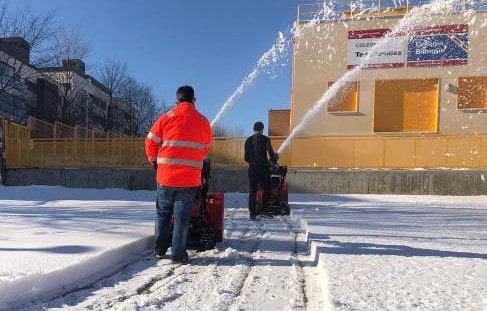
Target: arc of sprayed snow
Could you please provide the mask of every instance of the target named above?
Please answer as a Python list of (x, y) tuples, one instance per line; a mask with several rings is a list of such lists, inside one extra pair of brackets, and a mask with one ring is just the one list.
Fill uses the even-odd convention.
[(278, 34), (278, 38), (271, 48), (263, 54), (252, 71), (247, 76), (242, 82), (239, 86), (230, 97), (226, 100), (217, 114), (211, 122), (212, 126), (218, 122), (226, 111), (231, 107), (236, 99), (242, 94), (252, 85), (254, 81), (259, 75), (261, 71), (269, 66), (278, 62), (283, 59), (288, 49), (289, 44), (287, 39), (284, 33), (280, 32)]
[[(279, 60), (283, 59), (287, 52), (289, 46), (287, 38), (283, 32), (279, 32), (276, 42), (268, 51), (264, 53), (252, 71), (242, 82), (232, 95), (226, 100), (217, 114), (211, 122), (211, 126), (217, 123), (226, 111), (233, 105), (234, 101), (250, 87), (258, 76), (261, 70), (269, 66), (269, 65), (277, 63)], [(301, 28), (294, 25), (294, 27), (286, 32), (290, 32), (292, 37), (297, 37), (302, 30), (314, 27), (320, 23), (320, 16), (323, 14), (329, 13), (333, 10), (326, 5), (326, 1), (324, 1), (320, 11), (316, 13), (312, 20), (308, 22), (305, 26)]]

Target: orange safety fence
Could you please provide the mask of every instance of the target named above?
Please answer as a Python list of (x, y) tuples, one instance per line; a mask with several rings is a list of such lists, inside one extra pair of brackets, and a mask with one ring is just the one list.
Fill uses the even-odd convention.
[[(442, 135), (438, 134), (410, 135), (398, 135), (297, 137), (280, 153), (280, 163), (291, 167), (314, 168), (367, 168), (390, 169), (436, 168), (463, 168), (482, 169), (487, 168), (487, 135)], [(110, 167), (148, 167), (144, 149), (144, 138), (117, 137), (108, 133), (102, 138), (97, 138), (98, 132), (92, 132), (90, 136), (74, 138), (31, 138), (29, 128), (3, 120), (6, 164), (8, 168), (32, 167), (49, 168)], [(217, 137), (213, 141), (211, 157), (213, 166), (238, 166), (242, 167), (246, 165), (243, 159), (245, 138)], [(271, 137), (274, 149), (276, 152), (286, 137)]]
[(29, 116), (27, 123), (27, 127), (31, 130), (30, 131), (31, 138), (54, 138), (55, 136), (55, 129), (54, 124)]
[(75, 128), (62, 123), (56, 121), (54, 124), (55, 134), (54, 138), (74, 138), (75, 136)]
[(30, 150), (31, 146), (30, 132), (28, 127), (24, 126), (4, 120), (2, 121), (3, 127), (3, 137), (4, 149), (6, 161), (6, 165), (8, 168), (25, 167), (29, 167), (31, 164), (31, 154)]

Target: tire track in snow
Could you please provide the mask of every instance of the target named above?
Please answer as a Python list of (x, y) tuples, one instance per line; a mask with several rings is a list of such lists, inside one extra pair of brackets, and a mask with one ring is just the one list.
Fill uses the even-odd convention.
[[(253, 222), (241, 218), (248, 217), (247, 212), (235, 209), (230, 211), (226, 218), (229, 226), (225, 233), (226, 239), (217, 247), (225, 251), (230, 250), (242, 245), (245, 249), (244, 251), (230, 252), (228, 256), (221, 257), (215, 256), (207, 258), (198, 256), (192, 260), (190, 267), (191, 271), (198, 271), (198, 273), (186, 276), (186, 282), (177, 283), (177, 280), (166, 287), (174, 286), (172, 290), (186, 293), (191, 292), (193, 296), (191, 300), (197, 303), (192, 306), (185, 305), (184, 301), (181, 303), (175, 300), (171, 306), (164, 306), (172, 309), (177, 308), (191, 307), (196, 310), (228, 310), (228, 306), (238, 297), (252, 268), (252, 253), (258, 249), (259, 242), (262, 239), (256, 237), (262, 236), (262, 230), (263, 226), (260, 222), (256, 227)], [(208, 284), (212, 284), (213, 287), (208, 288)], [(200, 302), (207, 305), (197, 305)], [(210, 251), (201, 254), (203, 256)], [(212, 296), (212, 300), (207, 298)]]
[[(190, 264), (170, 278), (163, 278), (154, 282), (149, 286), (145, 288), (142, 295), (135, 295), (126, 301), (116, 305), (115, 309), (137, 310), (141, 308), (145, 310), (155, 310), (160, 308), (175, 309), (210, 310), (241, 310), (245, 298), (253, 295), (252, 289), (255, 285), (255, 274), (256, 252), (261, 250), (263, 239), (267, 233), (266, 225), (284, 231), (293, 238), (286, 256), (288, 262), (297, 248), (294, 238), (289, 231), (291, 227), (281, 219), (254, 222), (241, 218), (247, 217), (247, 213), (235, 211), (227, 219), (228, 226), (225, 234), (226, 240), (218, 246), (225, 251), (232, 250), (227, 256), (219, 257), (217, 252), (212, 257), (209, 251), (193, 257)], [(304, 279), (302, 271), (295, 265), (289, 268), (295, 279), (287, 278), (297, 283), (297, 288), (291, 287), (293, 299), (289, 302), (284, 302), (286, 305), (285, 309), (296, 310), (301, 310), (305, 309)], [(191, 295), (189, 300), (187, 294)]]
[[(154, 286), (159, 282), (172, 279), (177, 275), (176, 271), (182, 267), (175, 265), (170, 265), (168, 260), (160, 260), (156, 266), (150, 266), (143, 270), (146, 273), (141, 277), (145, 280), (141, 282), (136, 275), (132, 281), (135, 285), (133, 289), (125, 290), (122, 285), (122, 289), (116, 289), (121, 286), (117, 284), (113, 285), (113, 288), (116, 294), (114, 298), (113, 291), (108, 292), (91, 304), (87, 305), (85, 308), (92, 310), (106, 310), (109, 308), (113, 308), (120, 304), (122, 304), (135, 296), (143, 295), (147, 295), (151, 293)], [(151, 274), (162, 267), (167, 267), (161, 271), (160, 271), (146, 281), (148, 275), (153, 275)], [(154, 262), (152, 255), (143, 259), (149, 261)], [(124, 271), (120, 271), (119, 274), (123, 274)]]
[[(228, 259), (224, 258), (215, 257), (208, 259), (202, 258), (196, 253), (189, 256), (192, 257), (189, 265), (180, 266), (178, 270), (176, 268), (163, 271), (162, 273), (153, 277), (138, 288), (136, 293), (122, 297), (118, 297), (115, 302), (109, 307), (114, 308), (130, 305), (138, 307), (148, 308), (147, 301), (154, 300), (149, 304), (154, 304), (160, 307), (167, 303), (175, 302), (180, 297), (174, 293), (180, 291), (185, 284), (191, 283), (193, 287), (198, 287), (202, 288), (207, 287), (209, 279), (218, 278), (220, 267), (229, 269)], [(239, 211), (231, 208), (226, 216), (226, 222), (230, 225), (226, 228), (224, 242), (217, 247), (225, 249), (231, 246), (228, 241), (233, 238), (239, 241), (246, 240), (253, 229), (249, 226), (242, 227), (240, 232), (238, 226), (242, 224), (242, 221), (235, 218)], [(196, 297), (192, 300), (200, 301), (204, 299), (205, 291), (200, 291), (187, 290)], [(150, 297), (157, 292), (159, 296), (155, 300)], [(203, 269), (200, 267), (210, 267), (210, 269)], [(206, 277), (202, 277), (201, 274), (206, 274)], [(237, 230), (238, 235), (234, 236)]]
[(291, 220), (280, 216), (281, 221), (283, 221), (287, 226), (292, 236), (293, 245), (292, 246), (292, 252), (290, 256), (290, 259), (293, 264), (296, 276), (296, 280), (300, 286), (300, 292), (295, 307), (307, 309), (308, 299), (306, 292), (306, 280), (304, 272), (304, 265), (299, 259), (298, 241), (299, 235), (295, 225)]
[[(37, 301), (34, 308), (27, 307), (23, 310), (36, 310), (42, 306), (65, 304), (60, 301), (62, 300), (73, 301), (80, 300), (76, 297), (88, 296), (87, 292), (93, 292), (107, 287), (107, 292), (98, 295), (98, 299), (94, 302), (82, 307), (90, 310), (104, 310), (129, 299), (135, 295), (145, 294), (151, 291), (151, 287), (157, 282), (162, 280), (170, 276), (174, 275), (176, 266), (165, 269), (141, 284), (136, 286), (136, 290), (132, 289), (118, 288), (122, 286), (116, 285), (121, 281), (125, 284), (124, 275), (136, 274), (132, 271), (145, 271), (156, 263), (152, 255), (146, 255), (130, 262), (111, 274), (100, 279), (95, 280), (90, 284), (76, 289), (62, 295), (58, 295), (53, 298), (47, 300)], [(226, 238), (231, 237), (236, 226), (234, 222), (230, 222), (231, 226), (225, 232)], [(229, 209), (225, 218), (233, 218), (239, 210), (238, 209)], [(141, 283), (139, 280), (133, 280), (137, 283)]]
[(298, 267), (296, 273), (299, 275), (297, 279), (301, 280), (301, 295), (303, 298), (303, 302), (307, 310), (318, 310), (329, 311), (333, 310), (332, 303), (331, 305), (329, 295), (328, 275), (323, 264), (316, 262), (317, 260), (308, 243), (308, 237), (300, 241), (300, 234), (308, 232), (302, 226), (302, 221), (296, 218), (290, 219), (282, 218), (287, 224), (293, 237), (294, 243), (294, 250), (292, 256), (292, 260)]
[[(256, 233), (252, 235), (255, 238), (248, 253), (244, 257), (246, 264), (242, 268), (239, 275), (236, 280), (236, 284), (232, 284), (233, 290), (229, 298), (221, 303), (217, 306), (217, 310), (234, 310), (239, 301), (239, 297), (241, 297), (243, 292), (248, 288), (251, 281), (248, 276), (250, 275), (255, 263), (254, 254), (260, 247), (262, 241), (262, 237), (265, 232), (265, 227), (261, 220), (256, 227)], [(242, 238), (249, 232), (253, 232), (252, 231), (249, 225), (249, 231), (243, 233)]]
[[(255, 238), (263, 235), (262, 224), (247, 220), (247, 212), (242, 209), (230, 209), (226, 217), (225, 241), (217, 247), (224, 250), (243, 247), (243, 251), (236, 252), (227, 257), (218, 257), (218, 253), (213, 255), (210, 251), (198, 254), (191, 254), (192, 259), (189, 265), (166, 269), (147, 279), (147, 274), (153, 274), (153, 270), (161, 267), (152, 267), (142, 273), (146, 276), (144, 283), (139, 285), (136, 290), (131, 290), (116, 294), (109, 293), (99, 300), (85, 307), (92, 310), (118, 309), (122, 308), (133, 309), (142, 308), (147, 309), (164, 307), (168, 304), (178, 304), (179, 292), (187, 292), (194, 296), (193, 301), (204, 301), (206, 297), (216, 290), (218, 298), (210, 301), (210, 306), (192, 306), (197, 309), (218, 310), (227, 310), (229, 306), (239, 294), (251, 269), (252, 254), (258, 248), (258, 244), (261, 239)], [(201, 289), (208, 288), (208, 284), (216, 285), (220, 284), (224, 287), (219, 289), (210, 288), (211, 292)], [(190, 289), (184, 290), (188, 284), (192, 284)], [(153, 295), (157, 295), (157, 299), (153, 299)], [(207, 259), (204, 255), (210, 255)]]
[(117, 274), (93, 283), (91, 289), (73, 293), (50, 306), (62, 306), (63, 311), (70, 309), (65, 302), (70, 300), (71, 309), (111, 310), (157, 310), (161, 308), (174, 309), (209, 310), (236, 310), (241, 304), (241, 298), (252, 294), (249, 290), (253, 285), (253, 280), (256, 258), (256, 252), (261, 249), (263, 239), (266, 234), (266, 224), (270, 220), (264, 220), (257, 222), (248, 220), (248, 212), (243, 208), (226, 210), (225, 225), (225, 240), (218, 245), (218, 249), (201, 253), (191, 253), (191, 260), (189, 265), (167, 265), (164, 260), (156, 262), (152, 257), (147, 256), (130, 266), (126, 267)]
[(243, 287), (235, 302), (230, 306), (229, 310), (281, 309), (284, 310), (304, 310), (307, 308), (306, 303), (305, 281), (303, 269), (298, 263), (297, 252), (297, 234), (294, 229), (294, 225), (289, 222), (286, 217), (274, 217), (274, 219), (262, 220), (262, 238), (257, 249), (253, 254), (252, 270), (250, 270)]

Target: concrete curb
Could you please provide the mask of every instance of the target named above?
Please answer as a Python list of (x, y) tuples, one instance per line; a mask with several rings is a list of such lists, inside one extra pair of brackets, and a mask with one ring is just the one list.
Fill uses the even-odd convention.
[[(329, 169), (325, 170), (302, 170), (290, 169), (286, 179), (289, 185), (290, 193), (350, 194), (407, 194), (430, 195), (487, 195), (487, 170), (366, 170), (362, 169), (348, 170)], [(153, 169), (9, 169), (7, 176), (7, 185), (17, 186), (30, 185), (57, 185), (80, 188), (121, 188), (131, 190), (155, 190), (155, 178)], [(248, 192), (248, 174), (246, 168), (213, 168), (209, 191), (230, 192)]]

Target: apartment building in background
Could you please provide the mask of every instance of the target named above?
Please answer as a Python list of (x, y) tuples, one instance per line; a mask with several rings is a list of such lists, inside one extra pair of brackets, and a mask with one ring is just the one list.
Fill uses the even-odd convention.
[(16, 37), (12, 38), (0, 38), (0, 116), (9, 121), (26, 125), (29, 116), (51, 123), (58, 121), (71, 126), (76, 125), (100, 131), (109, 131), (127, 135), (131, 135), (128, 125), (133, 118), (134, 111), (120, 99), (112, 100), (112, 94), (104, 85), (86, 73), (85, 63), (79, 59), (68, 59), (63, 61), (61, 66), (53, 67), (37, 68), (30, 64), (30, 44), (22, 38)]
[(44, 75), (36, 68), (30, 64), (30, 46), (28, 42), (21, 38), (17, 37), (11, 38), (0, 38), (0, 116), (10, 121), (22, 124), (26, 124), (28, 116), (30, 115), (50, 121), (54, 121), (56, 115), (57, 97), (58, 86), (56, 81)]

